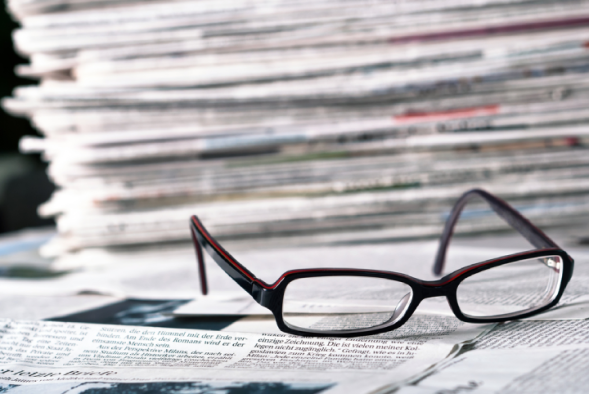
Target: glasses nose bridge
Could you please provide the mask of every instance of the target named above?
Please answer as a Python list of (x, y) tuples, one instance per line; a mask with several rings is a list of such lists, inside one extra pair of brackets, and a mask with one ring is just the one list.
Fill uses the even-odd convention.
[(442, 285), (434, 283), (424, 283), (422, 287), (422, 295), (423, 299), (429, 298), (440, 297), (447, 297), (448, 293), (448, 285)]

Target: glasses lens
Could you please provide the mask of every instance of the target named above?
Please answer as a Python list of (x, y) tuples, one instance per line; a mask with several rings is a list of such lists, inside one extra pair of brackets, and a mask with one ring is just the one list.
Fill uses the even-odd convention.
[(310, 330), (332, 332), (363, 329), (375, 327), (383, 324), (396, 322), (404, 316), (411, 302), (412, 296), (412, 288), (404, 283), (386, 279), (354, 276), (326, 276), (299, 279), (292, 281), (286, 288), (283, 303), (283, 319), (290, 327)]
[(559, 291), (563, 272), (563, 263), (560, 256), (546, 256), (538, 258), (528, 259), (502, 265), (475, 274), (467, 278), (458, 285), (457, 292), (457, 302), (463, 314), (469, 317), (478, 318), (487, 318), (508, 317), (518, 315), (536, 310), (547, 305), (554, 300)]

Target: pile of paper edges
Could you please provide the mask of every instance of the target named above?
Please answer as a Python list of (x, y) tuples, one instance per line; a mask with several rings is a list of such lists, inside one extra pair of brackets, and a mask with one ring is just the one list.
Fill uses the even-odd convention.
[[(56, 216), (59, 235), (42, 250), (46, 255), (69, 259), (90, 250), (181, 244), (189, 241), (188, 218), (196, 213), (217, 238), (247, 245), (320, 244), (405, 239), (438, 235), (453, 201), (469, 187), (483, 187), (507, 199), (541, 227), (585, 223), (589, 215), (589, 0), (218, 0), (178, 1), (120, 0), (8, 0), (9, 11), (23, 26), (13, 33), (15, 45), (31, 62), (16, 69), (18, 75), (40, 79), (38, 84), (19, 88), (2, 103), (11, 114), (28, 117), (45, 138), (28, 137), (21, 142), (22, 151), (40, 151), (50, 163), (48, 173), (59, 189), (39, 210), (43, 216)], [(466, 211), (462, 231), (488, 231), (499, 227), (490, 210), (482, 207)]]

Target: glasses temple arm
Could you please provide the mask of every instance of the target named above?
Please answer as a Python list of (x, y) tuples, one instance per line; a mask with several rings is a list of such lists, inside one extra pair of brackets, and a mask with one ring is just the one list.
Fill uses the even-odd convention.
[(474, 197), (479, 197), (486, 201), (495, 212), (512, 227), (516, 230), (533, 245), (537, 248), (559, 248), (557, 244), (516, 210), (503, 200), (481, 189), (473, 189), (463, 194), (455, 204), (445, 225), (440, 241), (434, 264), (433, 271), (435, 275), (441, 275), (443, 271), (448, 247), (454, 231), (455, 226), (463, 209), (470, 200)]
[(206, 265), (205, 267), (203, 252), (201, 244), (198, 240), (196, 233), (196, 231), (192, 225), (191, 228), (191, 233), (196, 255), (197, 259), (198, 272), (199, 274), (201, 291), (203, 295), (208, 295), (208, 286), (206, 272)]
[(208, 232), (196, 216), (192, 216), (190, 222), (191, 229), (197, 257), (198, 269), (200, 275), (201, 289), (203, 295), (207, 295), (208, 291), (204, 258), (202, 251), (203, 247), (218, 265), (238, 284), (251, 295), (253, 291), (253, 286), (255, 282), (261, 282), (248, 270), (219, 245), (219, 244)]

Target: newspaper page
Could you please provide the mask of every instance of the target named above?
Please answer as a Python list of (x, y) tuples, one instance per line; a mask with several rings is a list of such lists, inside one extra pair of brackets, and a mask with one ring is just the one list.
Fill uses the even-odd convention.
[(278, 385), (281, 390), (273, 392), (348, 392), (369, 392), (383, 386), (395, 385), (440, 361), (455, 350), (455, 344), (471, 340), (489, 329), (489, 326), (475, 326), (444, 318), (428, 317), (416, 320), (401, 332), (361, 338), (308, 338), (276, 333), (241, 333), (229, 331), (180, 330), (156, 328), (51, 322), (3, 320), (1, 324), (0, 380), (6, 393), (25, 391), (64, 393), (71, 389), (82, 392), (95, 388), (110, 388), (119, 393), (140, 384), (153, 390), (183, 388), (201, 392), (226, 385), (243, 386), (251, 385), (268, 388)]
[(454, 359), (446, 362), (434, 371), (396, 392), (403, 394), (412, 394), (464, 392), (480, 394), (493, 393), (527, 394), (543, 392), (583, 393), (587, 391), (589, 360), (589, 321), (585, 320), (543, 322), (531, 321), (511, 322), (500, 325), (492, 332), (479, 340), (472, 348)]

